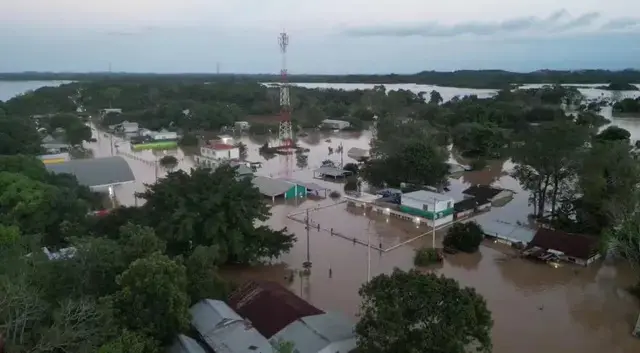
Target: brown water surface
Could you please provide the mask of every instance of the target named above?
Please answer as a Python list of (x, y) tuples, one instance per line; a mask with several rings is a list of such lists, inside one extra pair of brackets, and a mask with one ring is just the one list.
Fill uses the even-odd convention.
[[(625, 288), (634, 282), (634, 276), (625, 265), (596, 264), (585, 269), (566, 265), (558, 269), (513, 257), (512, 249), (502, 245), (486, 242), (477, 254), (448, 256), (442, 266), (426, 269), (457, 279), (462, 285), (474, 287), (485, 297), (494, 319), (493, 341), (496, 353), (563, 353), (570, 352), (593, 353), (640, 353), (640, 340), (633, 338), (630, 333), (640, 308), (636, 300), (628, 295)], [(335, 202), (328, 199), (320, 201), (282, 202), (272, 206), (272, 217), (267, 223), (277, 228), (286, 227), (297, 235), (298, 240), (291, 251), (271, 265), (257, 268), (229, 270), (236, 279), (261, 278), (276, 280), (287, 285), (296, 293), (324, 310), (337, 310), (356, 317), (360, 300), (357, 291), (369, 276), (390, 272), (396, 267), (407, 270), (413, 267), (413, 253), (418, 246), (432, 246), (431, 234), (390, 252), (382, 253), (322, 231), (309, 231), (310, 259), (313, 265), (309, 278), (296, 274), (290, 283), (286, 278), (291, 270), (299, 270), (307, 259), (307, 235), (303, 225), (286, 217), (290, 213)], [(312, 220), (327, 227), (364, 241), (368, 239), (375, 245), (383, 243), (383, 249), (427, 231), (411, 223), (376, 215), (363, 214), (362, 210), (342, 204), (311, 213)], [(451, 196), (457, 200), (462, 198), (462, 190), (472, 184), (495, 184), (516, 191), (514, 199), (504, 206), (491, 210), (496, 218), (511, 222), (527, 220), (529, 194), (520, 188), (519, 183), (508, 175), (513, 166), (510, 162), (493, 161), (485, 171), (469, 173), (451, 181)], [(166, 153), (174, 154), (180, 161), (179, 168), (188, 170), (193, 164), (193, 157), (179, 150), (160, 152), (131, 152), (127, 143), (112, 138), (120, 146), (113, 153), (126, 157), (136, 177), (136, 182), (118, 187), (115, 193), (122, 204), (135, 205), (134, 191), (144, 191), (144, 183), (152, 183), (167, 173), (154, 162)], [(299, 141), (302, 146), (310, 148), (308, 169), (294, 171), (292, 178), (315, 182), (342, 192), (342, 185), (325, 181), (313, 180), (311, 169), (319, 166), (325, 158), (340, 162), (340, 154), (328, 155), (328, 147), (344, 146), (344, 163), (351, 162), (346, 153), (350, 147), (368, 148), (370, 133), (365, 132), (333, 134), (313, 133)], [(265, 138), (241, 136), (239, 140), (248, 145), (248, 160), (264, 162), (257, 174), (271, 176), (283, 176), (285, 162), (281, 156), (266, 160), (257, 153)], [(95, 131), (98, 142), (87, 145), (97, 157), (111, 156), (111, 138)], [(640, 138), (640, 120), (614, 119), (613, 123), (631, 131), (633, 139)], [(440, 242), (441, 234), (437, 234), (436, 243)]]

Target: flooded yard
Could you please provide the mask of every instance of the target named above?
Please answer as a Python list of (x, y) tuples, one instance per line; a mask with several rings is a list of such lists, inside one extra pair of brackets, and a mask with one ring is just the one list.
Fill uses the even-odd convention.
[[(560, 353), (571, 352), (594, 353), (640, 353), (640, 341), (630, 334), (640, 309), (639, 303), (624, 290), (635, 281), (630, 269), (622, 265), (597, 263), (587, 268), (566, 265), (558, 269), (515, 257), (512, 249), (500, 244), (485, 242), (478, 253), (447, 256), (442, 265), (426, 269), (456, 279), (463, 285), (473, 287), (485, 297), (494, 319), (493, 341), (495, 353)], [(286, 227), (298, 237), (292, 250), (270, 265), (256, 268), (227, 270), (237, 280), (252, 278), (270, 279), (284, 283), (293, 291), (322, 309), (340, 311), (356, 317), (360, 301), (358, 289), (371, 276), (390, 272), (396, 267), (407, 270), (413, 267), (413, 254), (420, 246), (431, 246), (432, 239), (430, 234), (389, 252), (378, 251), (315, 228), (309, 230), (309, 260), (313, 263), (309, 277), (301, 275), (302, 263), (307, 261), (307, 233), (303, 223), (286, 218), (289, 214), (303, 211), (307, 208), (334, 203), (332, 199), (281, 202), (274, 204), (269, 224), (276, 228)], [(310, 213), (311, 219), (325, 228), (332, 228), (350, 237), (387, 248), (425, 232), (429, 228), (379, 214), (364, 214), (361, 208), (348, 207), (345, 203)], [(510, 162), (494, 161), (483, 172), (468, 172), (451, 182), (449, 195), (456, 200), (462, 199), (462, 191), (473, 184), (493, 184), (516, 192), (512, 200), (502, 207), (494, 207), (491, 212), (494, 218), (510, 222), (527, 222), (529, 196), (509, 174), (513, 166)], [(303, 181), (312, 181), (342, 193), (342, 184), (313, 179), (312, 170), (320, 166), (322, 160), (329, 159), (340, 164), (341, 154), (328, 155), (328, 147), (344, 146), (344, 163), (353, 162), (345, 155), (350, 147), (369, 148), (370, 132), (334, 134), (314, 133), (300, 139), (300, 146), (310, 148), (307, 168), (296, 167), (291, 177)], [(122, 204), (135, 205), (133, 193), (143, 191), (145, 183), (152, 183), (167, 173), (155, 162), (166, 153), (174, 155), (179, 159), (179, 168), (187, 170), (194, 165), (193, 157), (179, 150), (160, 152), (132, 152), (127, 144), (114, 139), (120, 146), (112, 152), (126, 158), (136, 177), (136, 182), (118, 187), (115, 193)], [(243, 137), (237, 139), (248, 146), (248, 160), (263, 162), (263, 167), (257, 171), (259, 175), (284, 177), (284, 160), (279, 155), (267, 160), (258, 155), (258, 149), (265, 141), (265, 137)], [(111, 138), (94, 131), (98, 141), (86, 146), (94, 150), (95, 157), (111, 156)], [(640, 138), (640, 119), (613, 119), (612, 123), (629, 130), (633, 140)], [(435, 244), (440, 244), (442, 236), (439, 231)], [(611, 118), (610, 111), (604, 110), (605, 117)], [(290, 271), (295, 271), (293, 278), (289, 279)], [(297, 218), (304, 220), (304, 213)]]

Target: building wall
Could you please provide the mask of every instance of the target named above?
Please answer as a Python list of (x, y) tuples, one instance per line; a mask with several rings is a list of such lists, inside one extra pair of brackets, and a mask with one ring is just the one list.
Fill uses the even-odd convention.
[(334, 353), (338, 352), (343, 353), (348, 353), (355, 349), (357, 346), (355, 337), (337, 342), (333, 342), (318, 352), (319, 353)]
[[(434, 218), (434, 204), (432, 203), (407, 197), (403, 195), (401, 198), (401, 204), (400, 209), (404, 212), (433, 220)], [(437, 201), (435, 204), (435, 219), (440, 218), (454, 214), (454, 204), (453, 199), (446, 201)]]
[(305, 187), (298, 185), (293, 185), (284, 195), (285, 200), (286, 199), (294, 199), (298, 197), (306, 197), (307, 195), (307, 190)]
[(203, 156), (215, 159), (239, 159), (240, 157), (239, 149), (235, 148), (226, 150), (217, 150), (212, 148), (206, 147), (201, 147), (201, 153)]
[(160, 132), (153, 134), (153, 136), (152, 136), (154, 140), (174, 140), (178, 138), (176, 132), (163, 132), (161, 134)]

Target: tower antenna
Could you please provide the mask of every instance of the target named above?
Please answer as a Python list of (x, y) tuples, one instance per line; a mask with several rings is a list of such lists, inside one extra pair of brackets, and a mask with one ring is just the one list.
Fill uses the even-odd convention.
[(284, 174), (288, 177), (290, 177), (292, 172), (292, 157), (294, 145), (293, 136), (293, 131), (291, 121), (291, 111), (288, 76), (286, 55), (289, 42), (289, 36), (283, 29), (278, 38), (282, 61), (281, 70), (280, 95), (280, 109), (281, 107), (278, 139), (279, 141), (279, 148), (284, 154), (285, 159), (284, 170)]

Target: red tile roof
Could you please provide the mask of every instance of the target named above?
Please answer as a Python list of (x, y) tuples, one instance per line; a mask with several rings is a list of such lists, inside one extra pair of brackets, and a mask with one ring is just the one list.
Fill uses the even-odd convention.
[(251, 281), (246, 283), (233, 292), (228, 299), (228, 305), (236, 311), (241, 316), (249, 320), (253, 326), (266, 338), (270, 338), (289, 324), (303, 317), (314, 315), (323, 314), (324, 312), (310, 304), (279, 284), (274, 282), (264, 281)]
[(598, 240), (596, 237), (571, 233), (567, 233), (562, 231), (545, 228), (540, 228), (536, 233), (534, 237), (528, 245), (528, 249), (534, 246), (548, 250), (554, 250), (559, 251), (570, 257), (587, 260), (598, 253)]

